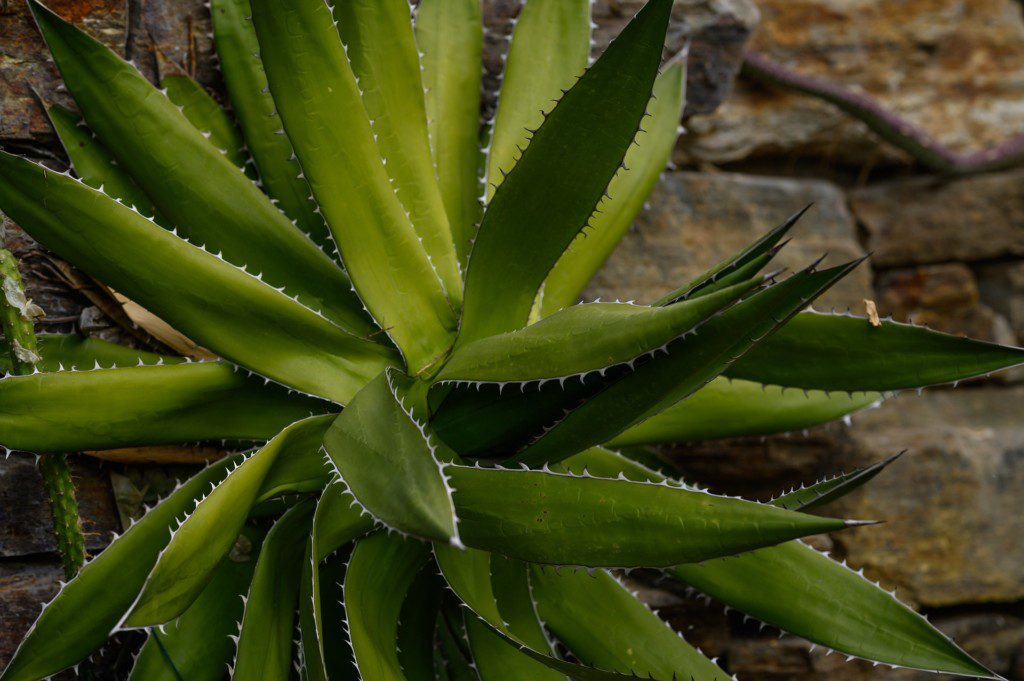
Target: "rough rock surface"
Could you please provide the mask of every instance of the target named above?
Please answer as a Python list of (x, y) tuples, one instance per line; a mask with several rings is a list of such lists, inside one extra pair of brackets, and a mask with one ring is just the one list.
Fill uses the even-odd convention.
[[(856, 227), (840, 190), (831, 184), (723, 173), (710, 174), (683, 172), (666, 174), (652, 196), (650, 205), (589, 287), (587, 297), (648, 302), (692, 279), (719, 261), (730, 256), (808, 204), (815, 204), (793, 229), (794, 240), (779, 254), (778, 265), (796, 271), (828, 252), (827, 264), (838, 264), (864, 255), (856, 237)], [(863, 310), (863, 299), (871, 297), (869, 268), (863, 266), (821, 299), (820, 307)]]
[(1005, 317), (1010, 327), (1018, 339), (1024, 339), (1024, 262), (1002, 262), (982, 265), (978, 270), (979, 287), (982, 300)]
[(1024, 195), (1020, 191), (1024, 178), (1024, 171), (1016, 171), (947, 182), (923, 178), (884, 183), (851, 192), (850, 206), (865, 230), (875, 266), (885, 267), (964, 260), (971, 261), (1024, 256)]
[[(33, 89), (46, 98), (66, 104), (71, 103), (70, 96), (59, 92), (60, 78), (34, 22), (26, 2), (16, 0), (0, 4), (0, 34), (2, 41), (0, 52), (0, 139), (26, 143), (38, 137), (49, 137), (51, 133), (48, 122), (33, 93)], [(127, 28), (127, 3), (123, 0), (60, 0), (46, 4), (62, 16), (87, 29), (90, 34), (102, 41), (120, 54), (124, 54)]]
[(1013, 343), (1017, 340), (1007, 321), (982, 302), (977, 280), (971, 269), (963, 263), (948, 263), (935, 265), (889, 270), (880, 274), (876, 281), (878, 311), (882, 316), (891, 315), (896, 321), (909, 321), (949, 333), (958, 333), (986, 340)]
[[(40, 475), (33, 456), (16, 454), (0, 463), (0, 507), (4, 512), (4, 521), (0, 525), (0, 557), (15, 557), (56, 552), (56, 544), (53, 537), (51, 513)], [(120, 532), (122, 528), (116, 512), (107, 474), (94, 460), (84, 459), (72, 461), (72, 475), (75, 485), (87, 551), (97, 552), (107, 545), (113, 532)]]
[[(841, 0), (758, 0), (763, 19), (751, 46), (799, 72), (822, 76), (870, 95), (951, 147), (963, 151), (996, 144), (1024, 129), (1024, 28), (1021, 5), (1014, 0), (910, 0), (894, 3)], [(719, 163), (761, 156), (814, 155), (861, 165), (903, 158), (890, 147), (879, 143), (862, 124), (852, 121), (832, 106), (801, 95), (741, 82), (728, 102), (713, 115), (692, 118), (683, 154), (689, 159)]]

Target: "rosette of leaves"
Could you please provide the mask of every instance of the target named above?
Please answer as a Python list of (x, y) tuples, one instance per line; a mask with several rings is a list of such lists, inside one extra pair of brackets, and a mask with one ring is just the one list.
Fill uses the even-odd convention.
[[(55, 453), (201, 441), (256, 441), (256, 448), (218, 460), (188, 479), (88, 563), (44, 609), (0, 678), (10, 681), (41, 679), (80, 662), (121, 629), (148, 631), (132, 679), (290, 679), (371, 679), (724, 678), (728, 674), (675, 633), (620, 583), (615, 568), (656, 568), (760, 620), (852, 657), (961, 675), (993, 675), (892, 595), (798, 539), (857, 523), (806, 513), (869, 480), (881, 467), (838, 476), (763, 504), (714, 494), (644, 467), (614, 449), (621, 445), (780, 432), (838, 419), (892, 392), (965, 379), (1020, 363), (1024, 352), (905, 325), (804, 311), (856, 265), (810, 266), (785, 278), (764, 273), (794, 220), (651, 305), (576, 302), (581, 290), (624, 233), (671, 155), (683, 99), (684, 61), (661, 62), (672, 1), (651, 0), (591, 65), (589, 0), (528, 0), (512, 35), (495, 119), (480, 126), (482, 19), (477, 0), (421, 0), (413, 18), (404, 0), (228, 0), (212, 0), (215, 39), (231, 104), (230, 115), (188, 78), (169, 79), (159, 91), (119, 57), (33, 0), (31, 7), (83, 120), (60, 108), (50, 112), (77, 174), (62, 174), (9, 155), (0, 156), (0, 207), (45, 246), (171, 325), (220, 359), (196, 362), (69, 336), (41, 336), (37, 372), (0, 381), (0, 434), (10, 449)], [(271, 528), (254, 546), (255, 564), (244, 570), (228, 554), (252, 524)]]

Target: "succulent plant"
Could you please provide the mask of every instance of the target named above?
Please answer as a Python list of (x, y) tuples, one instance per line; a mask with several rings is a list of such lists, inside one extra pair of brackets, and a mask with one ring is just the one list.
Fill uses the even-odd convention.
[(1022, 362), (1024, 351), (884, 321), (804, 310), (859, 263), (763, 275), (799, 214), (737, 254), (650, 305), (577, 301), (584, 286), (623, 235), (671, 156), (684, 97), (685, 59), (661, 60), (672, 0), (650, 0), (594, 64), (590, 64), (590, 0), (528, 0), (514, 28), (495, 120), (480, 126), (482, 20), (479, 0), (421, 0), (413, 17), (405, 0), (240, 0), (212, 0), (214, 36), (233, 112), (225, 112), (196, 84), (177, 75), (158, 90), (127, 62), (35, 1), (29, 3), (81, 116), (53, 107), (50, 113), (78, 177), (8, 155), (0, 155), (0, 208), (46, 247), (172, 326), (218, 358), (201, 362), (72, 336), (39, 336), (35, 371), (0, 380), (0, 437), (8, 449), (52, 454), (195, 441), (224, 441), (237, 450), (199, 471), (117, 537), (47, 604), (0, 678), (33, 681), (80, 663), (122, 629), (148, 632), (131, 679), (290, 679), (384, 679), (727, 678), (727, 673), (680, 637), (623, 585), (621, 569), (657, 569), (750, 616), (843, 654), (886, 664), (985, 677), (994, 675), (890, 593), (798, 539), (860, 523), (806, 513), (864, 484), (888, 462), (826, 480), (762, 503), (713, 494), (618, 452), (627, 445), (781, 432), (827, 422), (875, 403), (888, 393), (966, 379)]

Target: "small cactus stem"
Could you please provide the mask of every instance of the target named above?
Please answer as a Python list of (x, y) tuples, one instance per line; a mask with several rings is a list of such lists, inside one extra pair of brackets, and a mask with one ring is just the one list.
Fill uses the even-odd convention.
[(44, 485), (51, 504), (54, 532), (66, 579), (74, 578), (85, 562), (85, 548), (79, 520), (78, 507), (71, 471), (66, 458), (63, 454), (48, 454), (40, 456), (38, 465), (44, 481)]
[[(14, 255), (0, 248), (0, 285), (2, 292), (0, 303), (0, 316), (5, 342), (5, 348), (10, 355), (13, 375), (28, 375), (36, 372), (36, 364), (39, 359), (33, 321), (43, 315), (43, 311), (25, 296), (24, 288)], [(47, 454), (39, 457), (38, 463), (52, 510), (54, 532), (66, 579), (73, 578), (85, 562), (84, 539), (80, 528), (76, 495), (69, 465), (63, 454)]]

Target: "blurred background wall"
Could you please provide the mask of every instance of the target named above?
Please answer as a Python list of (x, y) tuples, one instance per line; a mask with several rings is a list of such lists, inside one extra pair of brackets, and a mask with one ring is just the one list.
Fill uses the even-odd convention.
[[(837, 261), (872, 251), (871, 261), (825, 299), (824, 306), (864, 313), (866, 300), (875, 300), (881, 314), (1004, 343), (1024, 343), (1024, 168), (956, 179), (933, 173), (830, 104), (739, 75), (745, 49), (756, 50), (797, 73), (816, 75), (871, 97), (956, 152), (992, 147), (1024, 131), (1024, 20), (1019, 0), (677, 0), (670, 49), (691, 44), (686, 133), (647, 209), (587, 295), (650, 301), (813, 201), (782, 263), (797, 268), (826, 251)], [(764, 498), (792, 485), (876, 461), (906, 448), (910, 452), (870, 485), (829, 510), (855, 517), (886, 519), (886, 525), (816, 539), (924, 612), (991, 668), (1012, 679), (1024, 679), (1024, 419), (1024, 372), (1015, 371), (958, 387), (902, 395), (843, 424), (778, 437), (667, 447), (655, 453), (714, 489)], [(805, 642), (757, 627), (666, 584), (640, 580), (635, 586), (692, 640), (744, 679), (914, 679), (934, 676), (881, 669), (812, 651)], [(0, 666), (5, 661), (60, 579), (41, 482), (31, 458), (15, 456), (0, 462)], [(158, 50), (220, 96), (221, 88), (202, 0), (51, 0), (50, 5), (156, 77)], [(32, 89), (49, 100), (69, 103), (22, 0), (0, 0), (0, 146), (63, 167), (63, 157)], [(87, 281), (41, 250), (12, 223), (3, 222), (5, 244), (21, 258), (32, 296), (46, 310), (45, 331), (71, 331), (124, 339), (124, 332), (96, 305), (97, 293)], [(99, 550), (124, 519), (166, 487), (175, 470), (128, 467), (80, 458), (75, 467), (90, 550)], [(488, 87), (495, 88), (504, 38), (519, 0), (488, 0)], [(595, 7), (598, 49), (632, 16), (640, 0), (599, 0)], [(118, 679), (125, 652), (105, 652), (98, 667)]]

